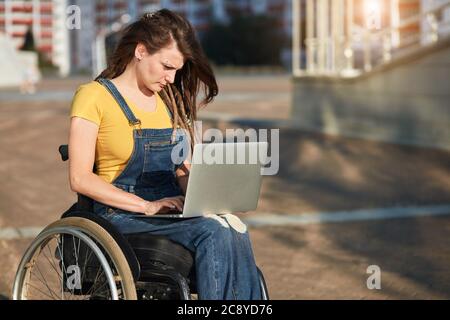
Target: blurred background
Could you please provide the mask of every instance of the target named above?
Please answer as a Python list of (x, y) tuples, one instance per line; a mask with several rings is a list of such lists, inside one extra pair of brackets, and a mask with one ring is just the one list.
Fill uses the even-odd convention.
[[(68, 186), (67, 164), (60, 160), (57, 149), (68, 140), (70, 102), (78, 85), (91, 81), (104, 69), (122, 28), (145, 12), (166, 8), (183, 14), (192, 24), (216, 72), (220, 92), (214, 102), (198, 113), (204, 128), (280, 129), (279, 140), (280, 167), (277, 175), (264, 177), (258, 209), (240, 217), (249, 225), (257, 262), (266, 277), (271, 297), (278, 299), (448, 299), (450, 295), (450, 91), (450, 0), (95, 0), (0, 0), (0, 191), (0, 298), (9, 299), (16, 268), (26, 248), (43, 227), (55, 220), (77, 199)], [(379, 266), (382, 277), (380, 290), (367, 287), (368, 266)]]

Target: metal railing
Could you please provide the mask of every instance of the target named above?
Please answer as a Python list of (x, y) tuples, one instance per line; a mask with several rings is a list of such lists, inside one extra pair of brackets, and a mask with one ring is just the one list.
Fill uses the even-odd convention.
[[(354, 0), (293, 0), (293, 74), (298, 77), (313, 76), (321, 76), (343, 78), (357, 77), (372, 70), (373, 68), (391, 63), (398, 56), (409, 54), (428, 46), (432, 46), (442, 38), (450, 36), (450, 0), (436, 2), (436, 5), (414, 16), (402, 19), (392, 19), (389, 26), (377, 30), (369, 29), (354, 22)], [(405, 34), (405, 29), (415, 26), (418, 31)], [(393, 3), (399, 4), (397, 0), (390, 0), (391, 10), (395, 10)], [(305, 28), (301, 30), (302, 20)]]

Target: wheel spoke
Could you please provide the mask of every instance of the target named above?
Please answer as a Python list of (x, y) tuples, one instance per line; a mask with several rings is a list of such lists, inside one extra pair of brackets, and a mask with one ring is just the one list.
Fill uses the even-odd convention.
[[(58, 275), (58, 277), (61, 277), (61, 275), (57, 268), (55, 264), (50, 260), (45, 253), (45, 251), (42, 251), (43, 255), (46, 257), (49, 262), (49, 263)], [(51, 255), (50, 249), (49, 245), (48, 247), (47, 245), (47, 252), (48, 250)]]
[(53, 296), (53, 294), (54, 292), (57, 298), (57, 295), (49, 286), (45, 280), (45, 278), (40, 270), (39, 266), (36, 263), (35, 266), (37, 270), (42, 278), (42, 281), (36, 274), (36, 280), (37, 278), (40, 282), (46, 286), (50, 294)]
[[(86, 250), (85, 254), (85, 258), (84, 263), (82, 275), (83, 275), (83, 278), (86, 272), (87, 263), (91, 257), (93, 252), (94, 251), (90, 250), (89, 255), (89, 257), (87, 251), (89, 250)], [(84, 280), (84, 278), (81, 279)]]
[(88, 295), (92, 295), (91, 296), (95, 293), (97, 289), (103, 287), (106, 283), (107, 285), (107, 280), (106, 282), (105, 280), (101, 286), (97, 288), (97, 281), (99, 278), (99, 277), (103, 272), (103, 268), (99, 268), (97, 272), (96, 276), (91, 287), (88, 292)]
[(52, 299), (53, 300), (58, 300), (56, 299), (52, 296), (50, 296), (46, 293), (41, 290), (35, 286), (29, 283), (27, 283), (27, 286), (31, 287), (40, 292), (46, 296)]
[(58, 238), (56, 242), (57, 244), (57, 248), (60, 256), (61, 262), (62, 273), (60, 277), (61, 281), (61, 294), (62, 298), (64, 298), (63, 285), (64, 287), (63, 279), (63, 275), (65, 272), (64, 260), (62, 252), (60, 246), (60, 239)]

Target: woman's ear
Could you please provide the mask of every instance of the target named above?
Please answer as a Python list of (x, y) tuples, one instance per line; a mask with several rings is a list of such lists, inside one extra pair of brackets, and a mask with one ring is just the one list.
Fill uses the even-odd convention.
[(143, 59), (145, 56), (147, 52), (146, 48), (145, 47), (142, 43), (138, 43), (135, 50), (135, 56), (139, 61)]

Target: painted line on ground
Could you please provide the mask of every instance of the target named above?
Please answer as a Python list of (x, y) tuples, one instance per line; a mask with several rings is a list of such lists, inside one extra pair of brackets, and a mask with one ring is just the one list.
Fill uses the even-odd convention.
[(261, 213), (254, 216), (241, 219), (248, 225), (254, 227), (290, 225), (302, 225), (326, 223), (337, 223), (372, 220), (379, 220), (399, 218), (407, 218), (446, 215), (450, 215), (450, 204), (427, 206), (413, 207), (398, 207), (384, 208), (366, 209), (347, 211), (327, 212), (307, 213), (291, 215), (267, 213)]
[(24, 239), (33, 238), (37, 236), (44, 228), (45, 227), (23, 227), (19, 228), (7, 227), (5, 228), (0, 228), (0, 240), (9, 240)]
[[(331, 212), (317, 212), (298, 214), (291, 214), (259, 213), (252, 217), (241, 217), (244, 222), (250, 227), (281, 226), (292, 226), (327, 223), (340, 223), (362, 221), (421, 217), (450, 215), (450, 204), (414, 207), (401, 207), (381, 208)], [(6, 240), (27, 239), (36, 237), (45, 227), (31, 226), (18, 228), (8, 227), (0, 228), (0, 240)]]

